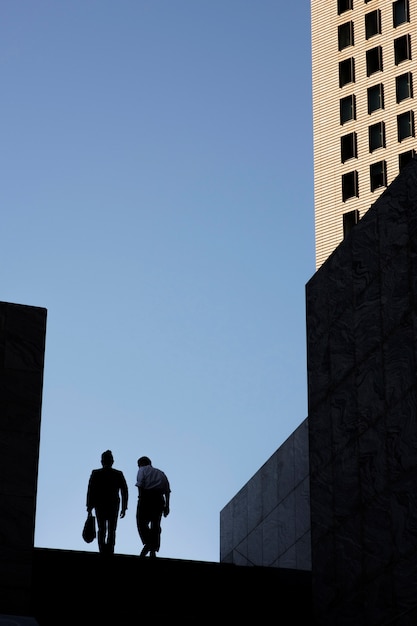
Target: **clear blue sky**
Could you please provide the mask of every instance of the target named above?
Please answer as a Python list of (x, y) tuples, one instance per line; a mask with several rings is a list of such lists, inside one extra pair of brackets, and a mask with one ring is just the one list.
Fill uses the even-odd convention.
[(171, 515), (164, 520), (160, 557), (208, 561), (219, 561), (220, 511), (307, 416), (305, 285), (315, 272), (310, 29), (310, 1), (249, 0), (1, 0), (0, 11), (2, 225), (1, 266), (1, 301), (44, 307), (48, 310), (35, 539), (36, 547), (96, 551), (97, 544), (86, 545), (81, 538), (87, 484), (91, 470), (100, 466), (101, 451), (112, 449), (116, 467), (124, 472), (130, 491), (129, 512), (118, 524), (116, 553), (137, 555), (142, 548), (135, 525), (137, 457), (146, 455), (169, 476), (172, 489)]

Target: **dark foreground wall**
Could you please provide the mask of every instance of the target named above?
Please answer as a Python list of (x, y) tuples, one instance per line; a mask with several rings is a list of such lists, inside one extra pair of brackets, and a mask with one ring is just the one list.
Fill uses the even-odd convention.
[(307, 285), (308, 380), (313, 598), (320, 626), (415, 626), (417, 622), (417, 161), (413, 160), (370, 209)]
[(32, 613), (40, 626), (122, 626), (132, 624), (166, 625), (174, 622), (184, 625), (199, 624), (278, 623), (282, 626), (300, 623), (311, 626), (311, 573), (260, 567), (247, 567), (217, 563), (168, 559), (141, 559), (137, 556), (115, 555), (107, 559), (98, 553), (52, 550), (35, 548), (33, 563), (33, 600)]
[(32, 552), (33, 548), (38, 466), (46, 324), (46, 309), (4, 302), (0, 302), (0, 600), (2, 604), (0, 613), (16, 606), (23, 610), (28, 607), (30, 593)]

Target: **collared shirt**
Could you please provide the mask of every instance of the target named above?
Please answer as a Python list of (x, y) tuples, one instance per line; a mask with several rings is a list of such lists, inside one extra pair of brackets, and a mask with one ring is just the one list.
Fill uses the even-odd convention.
[(145, 489), (156, 489), (161, 491), (164, 493), (171, 493), (170, 485), (167, 477), (163, 471), (148, 465), (139, 467), (136, 484), (137, 487)]

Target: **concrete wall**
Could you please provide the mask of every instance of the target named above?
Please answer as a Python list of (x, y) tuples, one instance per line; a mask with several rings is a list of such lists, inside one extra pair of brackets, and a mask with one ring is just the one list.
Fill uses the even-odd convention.
[(313, 598), (319, 626), (374, 626), (383, 625), (414, 626), (417, 622), (417, 161), (413, 160), (359, 222), (307, 285), (308, 384)]
[(260, 565), (270, 567), (291, 568), (299, 570), (311, 570), (308, 447), (308, 427), (306, 419), (301, 424), (220, 512), (220, 562), (242, 565)]

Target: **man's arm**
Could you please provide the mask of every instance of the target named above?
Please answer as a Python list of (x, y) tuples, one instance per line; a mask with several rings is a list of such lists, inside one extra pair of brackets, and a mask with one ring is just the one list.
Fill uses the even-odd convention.
[(170, 511), (170, 489), (168, 486), (168, 488), (165, 492), (164, 497), (165, 495), (165, 504), (163, 514), (166, 518)]
[(120, 517), (123, 518), (127, 509), (128, 505), (128, 488), (126, 480), (122, 472), (121, 474), (121, 510)]
[(86, 506), (88, 513), (92, 513), (91, 512), (94, 507), (94, 502), (93, 504), (94, 498), (94, 484), (93, 486), (94, 478), (94, 472), (92, 472), (90, 476), (89, 482), (88, 485), (86, 502)]

